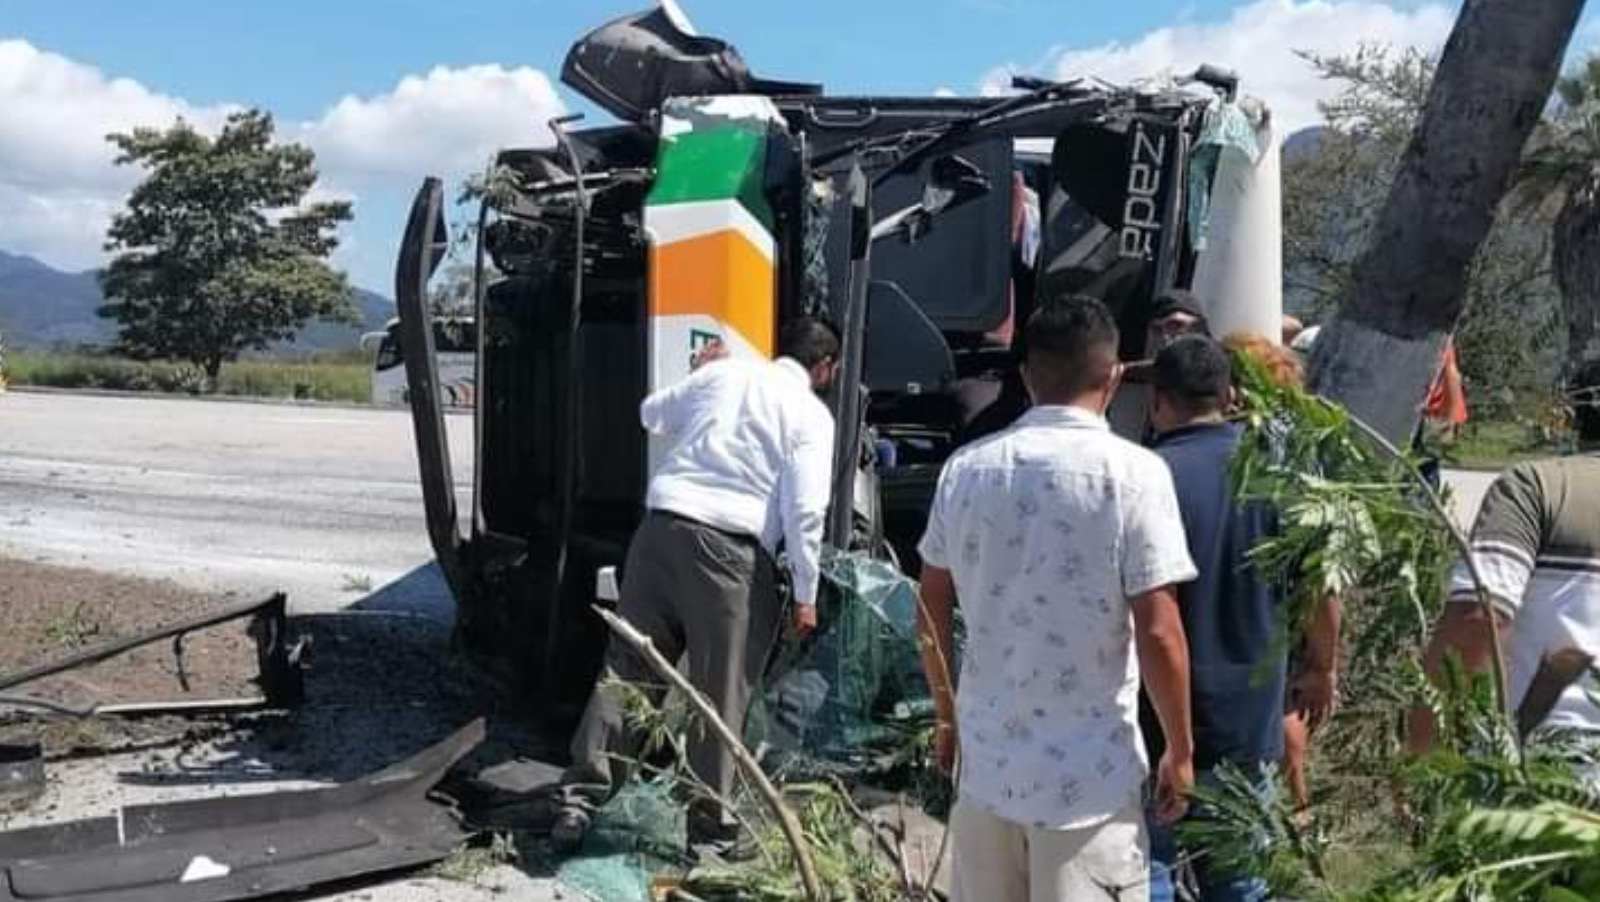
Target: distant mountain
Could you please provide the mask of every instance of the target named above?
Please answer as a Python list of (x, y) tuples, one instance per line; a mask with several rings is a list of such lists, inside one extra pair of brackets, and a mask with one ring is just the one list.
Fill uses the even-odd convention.
[(107, 344), (116, 333), (111, 324), (95, 314), (104, 301), (94, 271), (71, 273), (59, 271), (37, 260), (0, 251), (0, 327), (6, 346), (19, 348)]
[[(98, 317), (96, 310), (104, 303), (95, 270), (72, 273), (60, 271), (33, 258), (0, 251), (0, 333), (6, 347), (40, 349), (108, 346), (116, 337), (115, 323)], [(354, 301), (362, 322), (353, 326), (314, 321), (302, 330), (295, 341), (276, 351), (290, 354), (355, 348), (362, 333), (380, 329), (396, 314), (392, 300), (358, 287)]]
[(328, 350), (346, 350), (356, 348), (363, 333), (382, 330), (389, 320), (397, 315), (395, 304), (388, 298), (366, 289), (355, 288), (354, 303), (361, 321), (353, 326), (314, 320), (301, 329), (294, 342), (280, 349), (275, 349), (275, 353), (297, 354)]
[(1307, 156), (1315, 152), (1320, 145), (1327, 127), (1322, 125), (1303, 128), (1290, 134), (1283, 143), (1282, 154), (1285, 159), (1292, 160)]

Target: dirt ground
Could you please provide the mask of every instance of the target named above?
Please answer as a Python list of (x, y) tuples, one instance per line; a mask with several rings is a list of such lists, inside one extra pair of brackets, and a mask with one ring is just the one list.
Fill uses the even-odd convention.
[[(196, 717), (80, 718), (20, 710), (0, 702), (0, 739), (40, 738), (45, 750), (46, 791), (21, 809), (0, 810), (0, 830), (108, 814), (125, 805), (301, 788), (353, 780), (409, 757), (480, 715), (489, 719), (490, 739), (462, 765), (456, 777), (536, 751), (524, 717), (452, 647), (447, 623), (405, 611), (357, 607), (347, 611), (291, 616), (290, 633), (308, 639), (305, 705), (291, 711)], [(164, 582), (0, 558), (0, 675), (61, 656), (73, 650), (244, 599), (210, 596)], [(240, 625), (198, 633), (186, 646), (186, 662), (192, 693), (181, 691), (168, 642), (77, 672), (16, 687), (6, 693), (77, 703), (254, 695), (255, 647)], [(482, 849), (428, 871), (318, 899), (470, 902), (510, 895), (536, 900), (561, 898), (535, 853), (518, 864), (481, 862)]]
[[(64, 657), (72, 652), (199, 615), (239, 601), (234, 598), (212, 598), (167, 582), (108, 576), (97, 572), (0, 558), (0, 620), (6, 627), (0, 634), (0, 674), (6, 674)], [(243, 620), (193, 633), (183, 641), (182, 681), (171, 642), (162, 642), (101, 663), (30, 683), (7, 692), (83, 708), (95, 704), (242, 698), (259, 695), (250, 680), (257, 670), (254, 647)]]

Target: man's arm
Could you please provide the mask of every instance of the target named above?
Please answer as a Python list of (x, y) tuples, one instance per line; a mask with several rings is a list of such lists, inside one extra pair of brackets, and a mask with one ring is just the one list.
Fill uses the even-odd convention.
[(921, 575), (917, 621), (923, 670), (934, 702), (936, 718), (935, 755), (938, 765), (947, 773), (953, 772), (955, 755), (956, 719), (951, 653), (954, 641), (954, 611), (957, 597), (951, 572), (945, 568), (924, 564)]
[[(1474, 524), (1470, 550), (1473, 567), (1464, 560), (1458, 561), (1452, 573), (1449, 600), (1429, 645), (1424, 664), (1434, 684), (1442, 682), (1446, 657), (1455, 654), (1468, 674), (1484, 673), (1493, 667), (1494, 630), (1499, 630), (1503, 647), (1510, 634), (1511, 621), (1520, 607), (1544, 540), (1544, 492), (1537, 472), (1529, 466), (1519, 466), (1505, 472), (1488, 488)], [(1435, 739), (1431, 713), (1417, 708), (1410, 715), (1408, 746), (1414, 752), (1425, 752)], [(1496, 611), (1492, 615), (1484, 609), (1474, 571), (1484, 579), (1483, 589)], [(1518, 700), (1507, 700), (1513, 707)]]
[(1123, 591), (1133, 610), (1136, 647), (1144, 686), (1160, 721), (1168, 747), (1157, 767), (1155, 813), (1160, 821), (1170, 823), (1183, 815), (1194, 779), (1188, 646), (1181, 619), (1175, 586), (1193, 580), (1198, 574), (1192, 561), (1171, 473), (1165, 462), (1153, 457), (1134, 491), (1126, 495), (1121, 578)]
[(648, 432), (670, 438), (681, 429), (688, 410), (688, 398), (698, 386), (711, 378), (705, 365), (727, 357), (726, 350), (718, 343), (714, 343), (696, 355), (688, 376), (647, 396), (640, 406), (640, 423)]
[(1314, 730), (1331, 715), (1337, 703), (1338, 657), (1342, 617), (1342, 605), (1338, 598), (1330, 595), (1321, 602), (1307, 626), (1300, 672), (1295, 677), (1293, 692), (1296, 708)]
[[(1491, 631), (1499, 628), (1502, 647), (1510, 640), (1510, 618), (1496, 615), (1492, 618), (1478, 602), (1453, 602), (1448, 605), (1435, 630), (1425, 654), (1424, 663), (1428, 677), (1436, 686), (1444, 682), (1446, 658), (1456, 656), (1466, 674), (1487, 673), (1493, 665), (1494, 644)], [(1431, 713), (1425, 708), (1416, 708), (1410, 713), (1408, 747), (1414, 753), (1425, 753), (1435, 741), (1435, 726)]]
[(686, 379), (653, 393), (645, 398), (640, 407), (640, 422), (644, 429), (653, 434), (671, 436), (681, 427), (683, 405), (682, 400), (687, 391), (687, 385), (690, 380)]
[(1194, 781), (1193, 759), (1194, 749), (1191, 722), (1189, 653), (1174, 586), (1162, 586), (1132, 599), (1136, 647), (1142, 680), (1162, 727), (1167, 747), (1157, 770), (1156, 816), (1168, 824), (1182, 816), (1187, 804), (1185, 798)]
[(819, 580), (821, 544), (831, 493), (834, 428), (831, 419), (824, 414), (803, 422), (791, 439), (788, 457), (785, 461), (779, 494), (782, 524), (797, 608), (796, 627), (803, 632), (815, 626), (815, 608)]
[(926, 527), (917, 549), (922, 561), (919, 603), (917, 621), (922, 664), (935, 706), (936, 726), (934, 749), (935, 762), (946, 775), (953, 775), (956, 764), (958, 741), (954, 680), (954, 611), (958, 601), (954, 577), (949, 565), (947, 518), (952, 507), (951, 498), (959, 483), (959, 458), (952, 458), (942, 469), (930, 508)]

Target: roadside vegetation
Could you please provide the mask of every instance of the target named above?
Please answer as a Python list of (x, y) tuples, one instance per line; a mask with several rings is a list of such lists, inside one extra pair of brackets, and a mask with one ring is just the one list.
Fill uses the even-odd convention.
[[(1581, 63), (1560, 81), (1545, 119), (1536, 130), (1506, 198), (1466, 277), (1464, 312), (1453, 333), (1472, 418), (1452, 444), (1429, 441), (1429, 448), (1449, 466), (1488, 470), (1566, 450), (1566, 430), (1558, 387), (1563, 373), (1582, 357), (1595, 335), (1597, 303), (1585, 294), (1595, 264), (1573, 234), (1595, 218), (1583, 211), (1597, 167), (1593, 136), (1600, 112), (1600, 61)], [(1283, 205), (1286, 306), (1308, 322), (1326, 323), (1351, 285), (1359, 256), (1370, 241), (1408, 145), (1424, 110), (1439, 60), (1419, 50), (1370, 45), (1345, 56), (1307, 56), (1307, 63), (1339, 90), (1321, 109), (1323, 127), (1303, 135), (1286, 150)]]
[(1499, 470), (1514, 464), (1538, 459), (1567, 452), (1569, 443), (1567, 429), (1523, 421), (1486, 421), (1466, 424), (1456, 442), (1441, 450), (1441, 458), (1446, 466), (1472, 470)]
[[(139, 361), (113, 355), (79, 352), (20, 351), (6, 355), (6, 378), (11, 385), (75, 389), (95, 389), (201, 395), (208, 389), (205, 371), (191, 364), (169, 361)], [(371, 399), (371, 364), (366, 351), (322, 352), (301, 360), (245, 359), (222, 364), (214, 390), (222, 395), (365, 403)]]
[[(1232, 465), (1240, 496), (1269, 502), (1282, 513), (1284, 532), (1252, 553), (1256, 564), (1291, 588), (1287, 624), (1292, 647), (1316, 601), (1330, 594), (1345, 599), (1345, 701), (1318, 743), (1312, 806), (1296, 812), (1282, 788), (1265, 793), (1236, 773), (1199, 795), (1213, 816), (1186, 824), (1187, 838), (1226, 870), (1264, 876), (1276, 897), (1322, 902), (1573, 902), (1600, 897), (1600, 805), (1584, 769), (1593, 758), (1575, 738), (1536, 728), (1565, 688), (1587, 672), (1593, 658), (1574, 650), (1551, 653), (1523, 699), (1509, 699), (1504, 669), (1470, 676), (1452, 659), (1440, 685), (1423, 676), (1423, 651), (1443, 600), (1447, 563), (1466, 542), (1413, 467), (1337, 406), (1274, 382), (1261, 366), (1240, 359), (1248, 435)], [(1435, 739), (1426, 751), (1408, 745), (1404, 723), (1414, 711), (1429, 713)], [(1480, 582), (1480, 603), (1490, 603)]]
[(143, 169), (144, 177), (110, 225), (105, 248), (115, 255), (99, 278), (107, 301), (99, 314), (118, 323), (117, 352), (137, 360), (180, 360), (204, 375), (206, 388), (218, 387), (223, 365), (289, 340), (312, 319), (354, 323), (357, 316), (348, 279), (327, 262), (338, 244), (337, 227), (353, 217), (349, 200), (313, 201), (317, 175), (314, 153), (302, 144), (277, 142), (273, 118), (259, 109), (232, 113), (215, 138), (201, 134), (181, 118), (166, 129), (144, 128), (106, 136), (118, 151), (117, 164)]

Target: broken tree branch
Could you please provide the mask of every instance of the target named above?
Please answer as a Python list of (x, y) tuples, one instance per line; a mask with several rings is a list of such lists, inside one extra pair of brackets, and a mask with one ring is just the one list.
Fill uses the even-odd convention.
[[(947, 817), (934, 858), (926, 876), (926, 880), (921, 890), (921, 898), (929, 899), (934, 898), (934, 890), (951, 838), (950, 823)], [(930, 628), (924, 640), (930, 644), (940, 670), (943, 686), (954, 686), (950, 664), (949, 651)], [(962, 762), (958, 743), (951, 775), (953, 791), (958, 794)], [(921, 621), (932, 623), (919, 588), (916, 594), (917, 604)]]
[[(892, 832), (902, 882), (908, 895), (914, 897), (918, 889), (912, 879), (909, 864), (909, 853), (906, 840), (908, 834), (904, 794), (897, 795), (896, 804), (898, 823)], [(932, 869), (936, 870), (937, 865)]]
[[(1515, 706), (1509, 697), (1508, 681), (1499, 629), (1500, 618), (1487, 591), (1487, 585), (1473, 556), (1469, 537), (1458, 527), (1440, 495), (1405, 454), (1377, 430), (1353, 414), (1346, 411), (1350, 423), (1379, 449), (1399, 464), (1422, 491), (1431, 511), (1447, 531), (1474, 583), (1477, 599), (1487, 618), (1492, 652), (1492, 679), (1499, 712), (1513, 732), (1517, 736)], [(1516, 747), (1519, 760), (1522, 754), (1522, 743), (1519, 735)]]
[(680, 691), (713, 734), (729, 751), (739, 767), (751, 781), (775, 817), (794, 854), (801, 882), (811, 902), (825, 902), (826, 896), (821, 884), (810, 848), (798, 819), (784, 801), (780, 793), (745, 747), (742, 740), (720, 716), (711, 702), (656, 649), (652, 641), (621, 616), (595, 605), (594, 610), (617, 637), (630, 646), (657, 675)]
[(654, 777), (671, 779), (688, 788), (695, 798), (714, 801), (721, 805), (744, 831), (757, 839), (756, 845), (759, 855), (770, 866), (775, 866), (772, 853), (768, 849), (766, 843), (760, 841), (756, 826), (727, 799), (722, 796), (694, 774), (688, 763), (687, 753), (680, 741), (676, 739), (668, 739), (674, 758), (672, 767), (662, 767), (641, 760), (608, 753), (605, 757), (610, 761), (622, 764)]
[[(879, 849), (896, 867), (907, 899), (914, 899), (917, 888), (912, 880), (902, 841), (899, 849), (884, 835), (886, 828), (868, 814), (857, 804), (843, 780), (838, 775), (830, 775), (827, 779), (847, 810), (866, 831)], [(900, 836), (904, 833), (902, 811), (902, 825)]]

